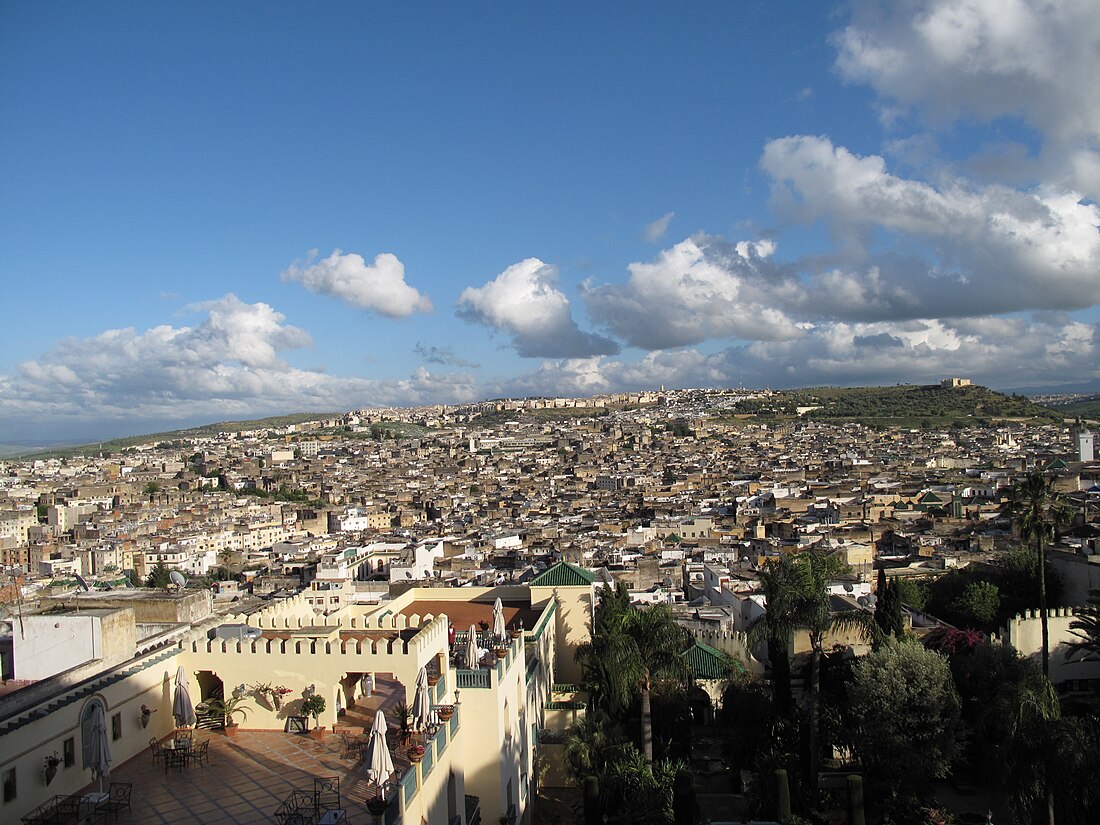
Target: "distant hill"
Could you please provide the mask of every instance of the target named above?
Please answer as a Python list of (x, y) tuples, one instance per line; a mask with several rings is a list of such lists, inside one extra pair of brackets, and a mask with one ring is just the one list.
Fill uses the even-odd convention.
[(978, 385), (950, 388), (937, 385), (902, 385), (891, 387), (833, 388), (827, 387), (780, 391), (769, 398), (747, 400), (738, 403), (736, 413), (765, 417), (793, 417), (802, 409), (804, 418), (838, 423), (855, 422), (873, 426), (942, 427), (1007, 419), (1059, 422), (1064, 418), (1060, 412), (1036, 404), (1022, 396), (1009, 396)]
[(1066, 417), (1071, 418), (1100, 419), (1100, 392), (1088, 397), (1075, 399), (1065, 402), (1051, 402), (1046, 405)]
[[(74, 456), (116, 452), (140, 445), (160, 442), (185, 441), (189, 439), (208, 438), (221, 434), (272, 428), (336, 417), (344, 413), (298, 413), (253, 420), (220, 422), (196, 427), (159, 433), (125, 437), (79, 445), (20, 451), (17, 458), (65, 458)], [(9, 455), (16, 457), (14, 449)]]

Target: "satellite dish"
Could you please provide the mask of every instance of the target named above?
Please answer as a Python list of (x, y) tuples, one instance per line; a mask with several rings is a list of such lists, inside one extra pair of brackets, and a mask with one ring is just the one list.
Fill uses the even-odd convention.
[(186, 586), (187, 580), (179, 571), (171, 571), (169, 575), (170, 580), (177, 588), (182, 589)]
[(78, 574), (74, 574), (74, 577), (80, 587), (85, 591), (90, 591), (90, 587), (87, 582), (82, 576)]
[(850, 593), (854, 591), (854, 589), (853, 585), (849, 583), (844, 583), (843, 588), (846, 592)]

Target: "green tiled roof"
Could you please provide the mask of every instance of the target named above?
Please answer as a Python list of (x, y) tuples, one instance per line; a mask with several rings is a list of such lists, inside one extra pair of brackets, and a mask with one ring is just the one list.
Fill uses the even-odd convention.
[(589, 586), (596, 580), (594, 574), (574, 565), (561, 561), (531, 580), (531, 586), (549, 586), (553, 587), (566, 586)]
[(697, 641), (691, 647), (681, 655), (686, 661), (693, 679), (710, 680), (726, 679), (730, 676), (729, 663), (733, 662), (735, 667), (744, 670), (743, 664), (730, 656), (704, 643)]

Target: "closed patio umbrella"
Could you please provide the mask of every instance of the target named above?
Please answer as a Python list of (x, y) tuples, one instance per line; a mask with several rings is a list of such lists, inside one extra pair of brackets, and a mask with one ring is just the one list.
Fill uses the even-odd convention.
[(96, 703), (92, 710), (90, 766), (94, 777), (98, 779), (99, 791), (103, 793), (105, 780), (109, 779), (111, 758), (109, 739), (105, 714), (102, 704)]
[(477, 668), (479, 663), (479, 657), (475, 625), (471, 625), (469, 629), (466, 647), (466, 667), (472, 669)]
[(506, 624), (501, 600), (499, 597), (495, 599), (493, 610), (493, 634), (499, 642), (503, 642), (507, 634)]
[(173, 714), (177, 721), (177, 726), (192, 726), (196, 723), (197, 719), (189, 692), (186, 675), (183, 666), (179, 666), (175, 679), (175, 690), (173, 704)]
[(412, 712), (414, 728), (418, 730), (425, 730), (431, 722), (431, 704), (426, 668), (421, 668), (416, 681), (416, 690), (412, 708)]
[(364, 760), (367, 767), (367, 778), (382, 787), (394, 772), (392, 756), (389, 750), (386, 738), (387, 724), (384, 713), (381, 708), (376, 714), (369, 736)]

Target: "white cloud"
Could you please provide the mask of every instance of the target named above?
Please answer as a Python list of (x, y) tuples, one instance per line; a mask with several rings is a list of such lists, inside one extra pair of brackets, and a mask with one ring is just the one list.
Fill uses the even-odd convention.
[(870, 85), (882, 98), (884, 113), (912, 107), (936, 123), (971, 117), (989, 120), (1005, 117), (1020, 117), (1045, 139), (1044, 157), (1047, 169), (1065, 184), (1094, 198), (1100, 194), (1097, 153), (1100, 148), (1100, 87), (1094, 79), (1100, 74), (1100, 18), (1092, 4), (1075, 0), (1049, 0), (1039, 3), (1016, 0), (892, 0), (857, 3), (850, 25), (834, 36), (838, 70), (848, 80)]
[(439, 374), (420, 369), (407, 379), (372, 380), (331, 376), (323, 372), (290, 367), (279, 353), (312, 344), (307, 332), (284, 323), (284, 316), (265, 303), (246, 304), (230, 293), (220, 299), (194, 306), (206, 316), (196, 327), (157, 326), (142, 333), (132, 328), (109, 330), (87, 339), (67, 339), (36, 359), (21, 364), (17, 374), (0, 376), (0, 414), (8, 434), (16, 433), (101, 432), (115, 423), (144, 421), (160, 430), (184, 422), (210, 421), (298, 411), (334, 411), (374, 405), (410, 405), (448, 401), (472, 401), (479, 397), (472, 377), (466, 374)]
[(653, 262), (629, 264), (630, 278), (625, 285), (607, 285), (585, 289), (584, 298), (590, 315), (632, 346), (653, 350), (683, 346), (721, 337), (768, 340), (793, 338), (801, 335), (794, 321), (778, 308), (775, 291), (783, 288), (785, 275), (769, 260), (776, 247), (771, 241), (740, 242), (731, 246), (715, 238), (701, 236), (683, 241), (661, 252)]
[(766, 145), (761, 164), (773, 179), (773, 203), (780, 212), (804, 222), (825, 221), (849, 265), (811, 274), (802, 311), (836, 312), (842, 318), (964, 316), (1032, 309), (1069, 309), (1089, 307), (1100, 301), (1100, 209), (1072, 192), (1043, 189), (1025, 192), (998, 185), (976, 186), (956, 177), (938, 186), (890, 175), (881, 156), (858, 156), (822, 137), (796, 136), (773, 141)]
[(675, 214), (674, 212), (669, 211), (656, 220), (648, 224), (644, 227), (643, 234), (644, 239), (649, 242), (655, 243), (664, 237)]
[(636, 363), (600, 357), (546, 361), (535, 371), (498, 384), (494, 389), (498, 394), (587, 394), (652, 388), (661, 384), (671, 387), (711, 386), (790, 387), (828, 384), (844, 386), (892, 384), (898, 382), (933, 383), (948, 375), (966, 375), (983, 384), (1008, 388), (1030, 385), (1052, 385), (1100, 379), (1100, 327), (1056, 318), (1034, 319), (988, 317), (952, 324), (933, 319), (867, 324), (831, 323), (810, 327), (802, 339), (779, 342), (759, 342), (731, 347), (711, 355), (691, 349), (652, 352)]
[(529, 258), (510, 266), (494, 279), (479, 287), (469, 287), (462, 292), (457, 303), (458, 314), (467, 320), (510, 333), (516, 353), (525, 357), (569, 358), (618, 352), (618, 345), (606, 338), (581, 331), (572, 317), (569, 301), (557, 287), (557, 269), (536, 258)]
[(369, 310), (391, 318), (405, 317), (417, 312), (429, 313), (434, 309), (429, 298), (405, 282), (405, 269), (403, 263), (393, 254), (383, 253), (376, 256), (373, 263), (368, 265), (362, 255), (335, 250), (329, 257), (314, 263), (312, 254), (306, 265), (292, 264), (282, 275), (282, 280), (299, 282), (312, 292), (339, 298), (360, 309)]

